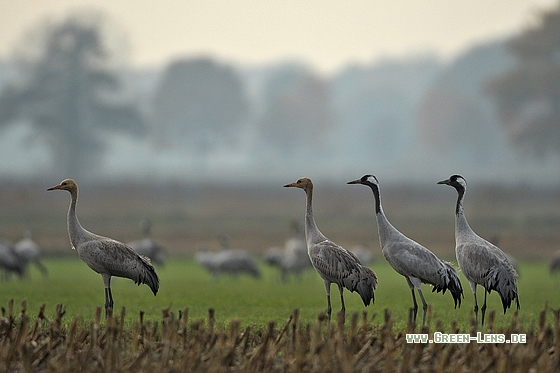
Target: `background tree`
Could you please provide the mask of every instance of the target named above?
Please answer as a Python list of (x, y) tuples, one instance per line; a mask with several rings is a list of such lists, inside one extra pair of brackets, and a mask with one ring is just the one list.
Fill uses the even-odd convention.
[(541, 156), (550, 151), (560, 154), (560, 6), (556, 9), (543, 13), (538, 23), (508, 43), (508, 48), (517, 60), (517, 64), (507, 72), (490, 81), (487, 88), (488, 93), (494, 100), (500, 115), (500, 119), (508, 134), (509, 139), (519, 147)]
[(418, 106), (418, 123), (422, 142), (426, 147), (436, 150), (439, 156), (452, 157), (479, 164), (483, 162), (487, 164), (498, 161), (507, 146), (507, 140), (493, 105), (484, 92), (484, 87), (487, 81), (498, 74), (508, 70), (514, 65), (513, 57), (507, 52), (501, 41), (475, 46), (453, 62), (442, 71), (425, 92)]
[(264, 101), (262, 114), (259, 118), (257, 124), (260, 137), (267, 148), (294, 155), (294, 150), (299, 149), (305, 144), (305, 149), (315, 149), (325, 148), (324, 144), (334, 124), (334, 119), (328, 82), (320, 78), (312, 72), (302, 69), (296, 66), (276, 71), (267, 81), (263, 93)]
[(232, 67), (216, 63), (207, 57), (187, 60), (179, 60), (172, 63), (168, 66), (154, 95), (153, 108), (153, 118), (156, 134), (164, 145), (180, 148), (191, 152), (204, 161), (212, 151), (219, 147), (230, 147), (235, 145), (239, 139), (242, 132), (241, 127), (249, 111), (249, 104), (243, 83), (235, 70)]
[(19, 75), (0, 94), (0, 126), (6, 126), (20, 120), (29, 121), (51, 148), (56, 171), (63, 177), (86, 178), (93, 174), (106, 148), (104, 139), (111, 130), (121, 130), (131, 134), (143, 134), (144, 125), (138, 109), (127, 97), (118, 70), (123, 59), (123, 45), (121, 36), (101, 13), (75, 14), (58, 23), (46, 23), (31, 32), (22, 42), (18, 58)]

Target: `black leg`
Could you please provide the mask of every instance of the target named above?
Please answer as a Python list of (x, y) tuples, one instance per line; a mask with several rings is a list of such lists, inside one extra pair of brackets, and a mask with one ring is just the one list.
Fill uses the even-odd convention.
[(475, 319), (477, 326), (478, 324), (478, 309), (477, 298), (476, 291), (474, 291), (474, 307)]
[(425, 300), (422, 292), (421, 289), (418, 289), (419, 294), (421, 298), (423, 305), (423, 314), (422, 327), (424, 326), (426, 317), (426, 314), (428, 306)]
[(340, 285), (338, 285), (339, 293), (340, 293), (341, 303), (341, 310), (343, 319), (345, 319), (345, 306), (343, 294), (343, 287)]
[(484, 325), (485, 316), (485, 312), (487, 307), (486, 303), (487, 297), (487, 292), (485, 288), (484, 291), (484, 301), (483, 305), (481, 309), (482, 317), (482, 321), (481, 325)]
[(105, 305), (106, 317), (110, 316), (109, 315), (109, 310), (111, 310), (111, 315), (112, 313), (114, 302), (113, 303), (112, 293), (110, 287), (109, 288), (105, 288), (105, 294), (106, 300)]
[(332, 311), (331, 301), (330, 294), (330, 282), (325, 280), (324, 282), (326, 290), (327, 296), (327, 302), (328, 306), (327, 309), (328, 319), (330, 322)]
[(413, 309), (414, 323), (416, 323), (417, 313), (418, 309), (418, 305), (416, 299), (414, 289), (414, 287), (411, 287), (411, 290), (413, 302)]

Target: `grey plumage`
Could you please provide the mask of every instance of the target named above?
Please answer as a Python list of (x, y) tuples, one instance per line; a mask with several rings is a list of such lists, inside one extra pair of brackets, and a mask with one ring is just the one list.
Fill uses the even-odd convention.
[(234, 249), (230, 249), (229, 245), (230, 239), (228, 235), (221, 235), (219, 238), (221, 245), (221, 250), (217, 252), (210, 252), (203, 250), (197, 252), (196, 257), (197, 262), (206, 268), (211, 272), (213, 276), (217, 278), (219, 275), (224, 273), (233, 275), (246, 274), (256, 278), (260, 278), (261, 274), (257, 264), (253, 257), (246, 250)]
[(455, 188), (458, 194), (455, 212), (455, 224), (456, 256), (461, 270), (469, 282), (474, 295), (474, 310), (476, 319), (478, 323), (478, 307), (476, 293), (476, 285), (482, 285), (485, 290), (484, 295), (484, 302), (481, 309), (482, 315), (482, 324), (484, 324), (486, 305), (486, 296), (493, 290), (499, 293), (502, 302), (504, 314), (514, 300), (519, 310), (519, 302), (516, 277), (518, 277), (516, 270), (509, 261), (505, 253), (496, 246), (476, 234), (469, 225), (464, 214), (463, 203), (467, 182), (461, 175), (452, 175), (449, 179), (438, 182)]
[(41, 254), (41, 248), (32, 238), (31, 231), (27, 230), (24, 234), (24, 237), (18, 241), (14, 245), (14, 250), (18, 257), (21, 262), (23, 268), (24, 274), (26, 274), (29, 263), (34, 263), (44, 277), (48, 274), (48, 270), (40, 260)]
[(46, 190), (65, 190), (71, 193), (71, 201), (67, 216), (68, 232), (72, 248), (76, 250), (80, 258), (93, 270), (101, 275), (104, 283), (106, 300), (105, 304), (106, 316), (112, 308), (114, 304), (110, 287), (111, 276), (128, 278), (139, 284), (147, 284), (155, 296), (159, 288), (159, 279), (153, 266), (148, 258), (137, 254), (133, 249), (121, 242), (89, 232), (80, 225), (76, 213), (76, 208), (78, 196), (78, 185), (73, 179), (65, 179), (58, 185)]
[(284, 248), (282, 247), (271, 247), (267, 249), (266, 250), (263, 256), (263, 259), (265, 263), (273, 267), (277, 267), (278, 268), (282, 271), (282, 264), (284, 257)]
[(556, 273), (554, 272), (560, 271), (560, 251), (557, 251), (552, 258), (549, 265), (549, 269), (551, 274)]
[(290, 235), (286, 240), (283, 248), (277, 247), (270, 248), (265, 252), (264, 259), (266, 263), (280, 269), (282, 281), (286, 281), (289, 274), (299, 275), (305, 270), (312, 267), (312, 265), (308, 253), (305, 237), (304, 227), (297, 221), (293, 221), (290, 225)]
[(354, 254), (331, 241), (320, 232), (316, 225), (312, 210), (313, 182), (308, 178), (301, 178), (295, 182), (283, 186), (302, 188), (306, 194), (305, 233), (308, 252), (312, 265), (323, 279), (327, 295), (327, 312), (330, 320), (332, 309), (330, 295), (330, 286), (332, 282), (338, 285), (341, 301), (341, 314), (345, 315), (345, 307), (343, 293), (343, 288), (359, 294), (365, 306), (367, 306), (374, 301), (374, 291), (377, 285), (377, 277), (371, 269), (362, 265)]
[(290, 236), (286, 241), (284, 247), (284, 256), (282, 266), (286, 274), (291, 273), (298, 274), (312, 266), (308, 253), (305, 235), (305, 228), (297, 221), (293, 221), (290, 228), (291, 232)]
[(373, 254), (371, 249), (365, 246), (361, 245), (357, 245), (350, 249), (351, 252), (353, 252), (363, 265), (367, 265), (373, 262), (374, 260)]
[(416, 288), (421, 298), (423, 305), (423, 311), (422, 326), (425, 322), (427, 304), (421, 290), (421, 283), (433, 285), (432, 291), (445, 293), (448, 289), (453, 297), (455, 307), (460, 306), (463, 290), (456, 270), (447, 262), (441, 260), (428, 249), (409, 238), (393, 227), (386, 217), (383, 210), (380, 197), (379, 184), (377, 178), (372, 175), (366, 175), (359, 179), (347, 183), (350, 184), (361, 184), (370, 187), (373, 192), (375, 201), (375, 211), (381, 248), (384, 256), (395, 271), (405, 277), (412, 293), (414, 316), (416, 321), (418, 307), (413, 289)]
[(12, 273), (16, 273), (19, 277), (23, 277), (24, 269), (23, 262), (19, 258), (15, 250), (14, 245), (10, 241), (0, 238), (0, 269), (4, 270), (7, 279)]
[(140, 255), (150, 258), (151, 262), (154, 264), (163, 266), (165, 258), (164, 253), (163, 247), (153, 240), (152, 236), (151, 231), (152, 222), (148, 219), (144, 219), (141, 223), (141, 230), (143, 237), (142, 239), (128, 242), (128, 246), (132, 248)]

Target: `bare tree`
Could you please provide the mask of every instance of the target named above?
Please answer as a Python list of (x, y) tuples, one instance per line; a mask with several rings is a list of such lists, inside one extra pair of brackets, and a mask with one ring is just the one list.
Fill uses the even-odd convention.
[(512, 69), (492, 80), (488, 84), (487, 91), (493, 99), (499, 111), (501, 121), (508, 134), (509, 139), (519, 147), (541, 156), (551, 151), (560, 154), (560, 6), (555, 9), (542, 13), (538, 23), (526, 30), (508, 44), (509, 51), (516, 57), (517, 63)]
[(75, 14), (58, 23), (46, 23), (34, 30), (22, 42), (18, 64), (20, 75), (0, 93), (0, 126), (5, 126), (19, 120), (29, 121), (51, 148), (55, 168), (64, 175), (82, 179), (92, 174), (92, 169), (97, 166), (105, 149), (104, 137), (109, 130), (121, 130), (131, 134), (143, 134), (144, 124), (138, 109), (124, 93), (122, 81), (117, 70), (122, 59), (122, 44), (118, 40), (119, 36), (101, 13), (91, 13)]
[(329, 88), (327, 82), (311, 72), (288, 68), (277, 72), (269, 79), (264, 94), (264, 110), (258, 124), (260, 135), (267, 147), (290, 153), (299, 148), (303, 144), (317, 148), (321, 147), (334, 125), (334, 119)]
[(243, 122), (249, 111), (249, 104), (242, 81), (236, 71), (232, 67), (220, 64), (208, 58), (191, 59), (175, 61), (168, 66), (154, 95), (153, 108), (153, 117), (155, 129), (162, 143), (174, 147), (178, 147), (192, 151), (195, 155), (204, 161), (216, 147), (230, 147), (235, 145), (239, 139)]

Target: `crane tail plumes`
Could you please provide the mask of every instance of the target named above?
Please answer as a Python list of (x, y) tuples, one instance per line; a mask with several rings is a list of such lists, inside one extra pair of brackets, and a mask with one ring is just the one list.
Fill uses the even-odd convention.
[(433, 286), (432, 292), (442, 292), (443, 295), (448, 289), (453, 297), (455, 309), (456, 308), (461, 306), (461, 298), (464, 298), (463, 289), (457, 272), (450, 263), (444, 261), (441, 275), (442, 281), (438, 284)]
[(151, 290), (155, 296), (157, 294), (159, 287), (159, 278), (149, 258), (145, 256), (139, 255), (140, 259), (142, 260), (143, 270), (139, 272), (138, 278), (134, 280), (136, 284), (140, 285), (141, 284), (146, 284)]
[(511, 304), (514, 299), (516, 300), (517, 309), (519, 309), (519, 301), (516, 281), (517, 273), (511, 265), (505, 265), (501, 263), (501, 264), (491, 267), (484, 276), (485, 280), (484, 287), (489, 294), (493, 290), (499, 293), (501, 298), (504, 312), (511, 307)]
[(365, 306), (368, 306), (375, 301), (374, 296), (374, 291), (377, 285), (377, 277), (373, 271), (370, 268), (363, 266), (360, 273), (360, 279), (356, 285), (355, 290), (360, 295)]

